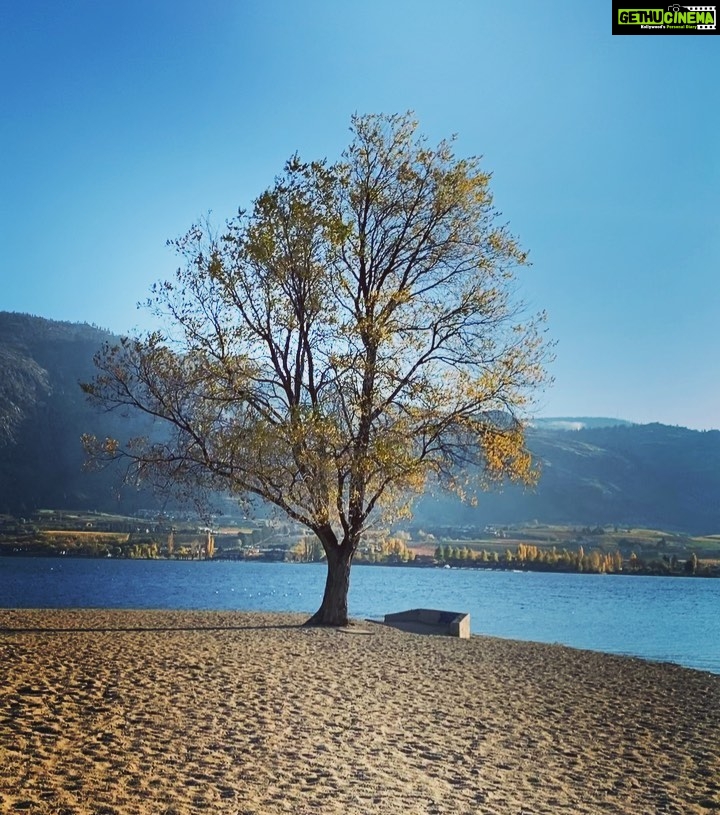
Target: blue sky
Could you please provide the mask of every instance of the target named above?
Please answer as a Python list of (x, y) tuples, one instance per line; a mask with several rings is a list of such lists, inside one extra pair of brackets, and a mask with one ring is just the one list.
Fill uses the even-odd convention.
[(149, 325), (149, 316), (135, 308), (153, 282), (171, 276), (177, 262), (165, 243), (208, 212), (220, 223), (263, 190), (295, 150), (305, 158), (336, 157), (347, 143), (350, 114), (414, 111), (424, 132), (434, 141), (456, 133), (458, 155), (481, 155), (492, 174), (496, 204), (534, 262), (521, 276), (521, 293), (532, 308), (548, 311), (550, 335), (556, 340), (555, 383), (540, 399), (539, 415), (602, 415), (704, 428), (720, 428), (720, 190), (719, 40), (713, 37), (611, 37), (610, 0), (491, 2), (487, 0), (365, 0), (27, 0), (0, 3), (0, 256), (2, 260), (0, 309), (98, 325), (122, 333)]

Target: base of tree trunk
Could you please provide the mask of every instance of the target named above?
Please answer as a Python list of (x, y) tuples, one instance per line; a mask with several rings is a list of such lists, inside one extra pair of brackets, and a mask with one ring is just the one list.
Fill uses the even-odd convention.
[(348, 627), (350, 624), (350, 620), (346, 617), (344, 621), (340, 620), (326, 620), (321, 608), (307, 620), (303, 624), (304, 627)]
[(351, 557), (336, 555), (328, 558), (327, 565), (328, 569), (324, 594), (322, 603), (319, 609), (304, 625), (311, 626), (344, 627), (351, 625), (348, 615), (348, 596), (350, 581), (350, 575)]

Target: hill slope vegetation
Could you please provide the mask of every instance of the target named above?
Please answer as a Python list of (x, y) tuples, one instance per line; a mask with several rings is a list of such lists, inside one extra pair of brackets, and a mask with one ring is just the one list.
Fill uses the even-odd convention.
[[(541, 420), (528, 433), (529, 446), (543, 468), (539, 485), (531, 491), (511, 487), (481, 496), (478, 507), (468, 507), (447, 496), (422, 498), (416, 508), (416, 523), (442, 518), (447, 525), (497, 525), (537, 521), (542, 523), (640, 525), (700, 534), (720, 532), (720, 431), (703, 432), (657, 424), (643, 425), (570, 417), (556, 420)], [(67, 508), (130, 512), (154, 503), (148, 494), (119, 489), (120, 471), (83, 472), (82, 433), (127, 436), (140, 432), (138, 422), (113, 414), (98, 414), (89, 407), (78, 384), (94, 375), (93, 356), (102, 343), (116, 339), (109, 333), (91, 325), (56, 322), (28, 315), (0, 312), (0, 512), (21, 515), (42, 508)]]
[(534, 521), (547, 524), (644, 526), (701, 534), (711, 534), (720, 531), (720, 430), (703, 432), (658, 424), (636, 425), (622, 423), (612, 426), (589, 426), (574, 430), (540, 426), (528, 430), (528, 443), (541, 467), (542, 474), (537, 487), (529, 491), (514, 487), (480, 496), (478, 507), (464, 506), (447, 497), (425, 498), (416, 509), (417, 522), (442, 516), (455, 525), (513, 524)]
[(102, 344), (115, 338), (107, 332), (89, 325), (58, 322), (23, 314), (0, 312), (0, 512), (17, 515), (28, 514), (39, 508), (75, 508), (108, 511), (129, 511), (152, 500), (151, 496), (125, 490), (119, 497), (120, 472), (116, 469), (92, 473), (83, 471), (84, 455), (80, 438), (85, 431), (105, 435), (127, 431), (120, 416), (99, 414), (88, 405), (79, 385), (94, 374), (93, 356)]

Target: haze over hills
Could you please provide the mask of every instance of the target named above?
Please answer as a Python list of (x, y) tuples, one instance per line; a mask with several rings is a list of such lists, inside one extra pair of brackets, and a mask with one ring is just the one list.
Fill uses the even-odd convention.
[[(720, 431), (698, 431), (656, 424), (637, 425), (619, 419), (584, 417), (537, 418), (528, 431), (528, 444), (543, 469), (540, 482), (533, 492), (507, 486), (502, 492), (481, 495), (478, 507), (465, 506), (449, 496), (423, 497), (416, 506), (415, 523), (423, 525), (500, 525), (525, 522), (646, 526), (696, 533), (720, 533)], [(125, 489), (118, 498), (119, 471), (84, 472), (80, 437), (84, 432), (125, 437), (137, 433), (139, 425), (114, 414), (98, 414), (87, 404), (78, 383), (94, 376), (93, 356), (103, 342), (117, 339), (104, 330), (84, 324), (62, 323), (16, 313), (0, 312), (0, 512), (23, 515), (39, 508), (67, 508), (130, 512), (156, 503), (150, 495)]]

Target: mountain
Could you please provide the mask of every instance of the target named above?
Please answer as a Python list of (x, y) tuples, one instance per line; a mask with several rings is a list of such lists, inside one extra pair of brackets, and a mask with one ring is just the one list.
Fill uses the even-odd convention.
[[(481, 495), (477, 507), (469, 507), (446, 495), (422, 497), (414, 510), (417, 525), (501, 525), (526, 522), (646, 526), (695, 533), (720, 533), (720, 431), (703, 432), (657, 424), (638, 425), (616, 419), (585, 417), (538, 418), (528, 430), (528, 444), (541, 468), (542, 476), (534, 491), (513, 487)], [(131, 512), (136, 508), (154, 506), (151, 495), (125, 490), (118, 496), (120, 473), (116, 470), (88, 473), (83, 471), (84, 454), (79, 439), (84, 432), (124, 438), (144, 431), (138, 422), (113, 414), (98, 414), (87, 403), (78, 383), (93, 378), (93, 356), (103, 343), (118, 340), (106, 331), (84, 324), (60, 323), (28, 315), (0, 312), (0, 513), (23, 515), (39, 508), (68, 508)]]
[(562, 419), (540, 420), (527, 430), (528, 445), (542, 471), (538, 486), (530, 490), (510, 485), (499, 491), (480, 495), (477, 507), (464, 506), (452, 497), (443, 495), (420, 500), (414, 515), (418, 523), (440, 517), (455, 525), (503, 525), (536, 521), (540, 523), (644, 526), (698, 534), (712, 534), (720, 531), (720, 431), (700, 431), (658, 424), (638, 425), (623, 421), (566, 417)]
[(697, 431), (658, 424), (590, 428), (563, 434), (538, 432), (532, 436), (532, 446), (542, 465), (543, 474), (535, 499), (546, 513), (574, 522), (583, 518), (596, 523), (642, 525), (700, 533), (720, 532), (720, 431)]
[(99, 414), (88, 405), (78, 384), (94, 376), (93, 356), (104, 342), (116, 340), (110, 333), (89, 325), (58, 322), (24, 314), (0, 312), (0, 513), (23, 515), (39, 508), (73, 508), (106, 511), (129, 511), (154, 500), (148, 495), (126, 490), (118, 497), (120, 474), (117, 469), (91, 473), (83, 471), (84, 455), (80, 440), (82, 434), (88, 432), (100, 435), (127, 434), (127, 428), (120, 417)]

